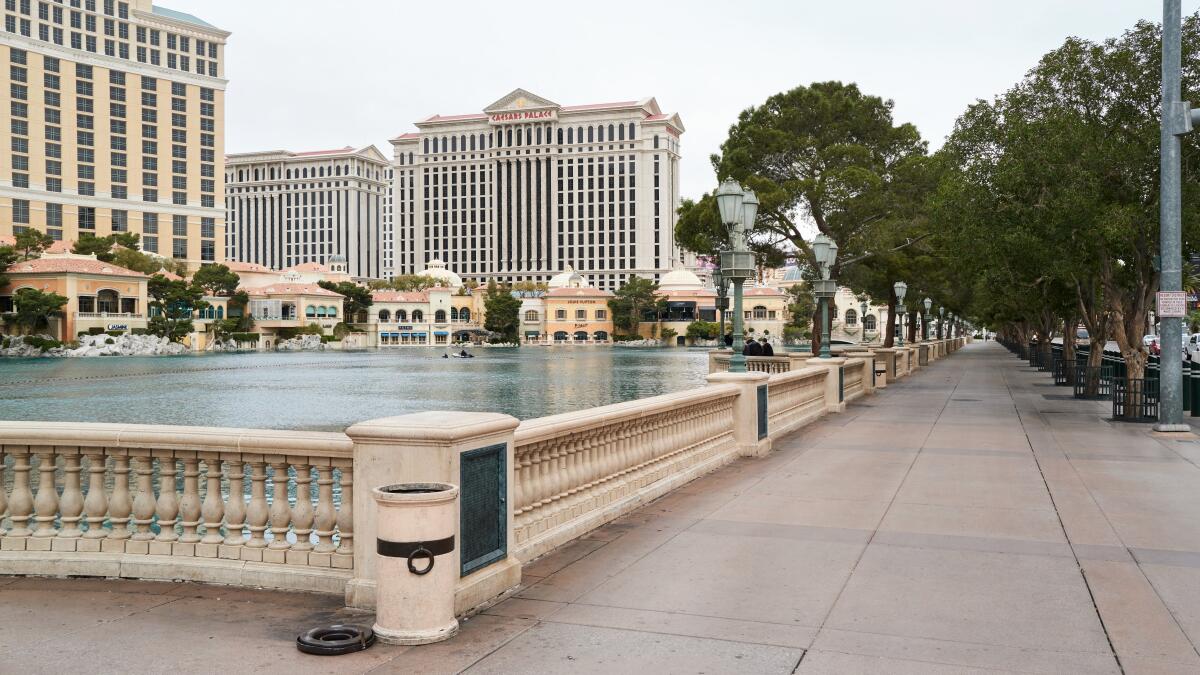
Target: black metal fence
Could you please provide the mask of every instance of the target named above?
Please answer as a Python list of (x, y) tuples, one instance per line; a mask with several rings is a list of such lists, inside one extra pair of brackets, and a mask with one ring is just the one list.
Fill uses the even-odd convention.
[(1159, 404), (1159, 378), (1132, 379), (1114, 376), (1112, 390), (1113, 416), (1114, 420), (1151, 422), (1157, 420)]
[(1097, 367), (1089, 367), (1084, 364), (1076, 363), (1073, 393), (1075, 398), (1093, 400), (1107, 400), (1112, 394), (1113, 369), (1110, 365), (1104, 365)]

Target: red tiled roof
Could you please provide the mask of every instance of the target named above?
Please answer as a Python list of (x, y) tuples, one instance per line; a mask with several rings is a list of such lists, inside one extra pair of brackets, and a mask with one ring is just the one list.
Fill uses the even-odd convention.
[(599, 109), (625, 107), (629, 107), (638, 105), (639, 101), (623, 101), (619, 102), (600, 103), (566, 106), (562, 107), (561, 110), (569, 112), (592, 110)]
[(342, 298), (340, 294), (325, 289), (315, 284), (297, 284), (279, 283), (263, 287), (247, 289), (247, 293), (252, 296), (291, 295), (324, 296)]
[(172, 272), (165, 270), (161, 270), (155, 274), (160, 275), (170, 280), (182, 280), (183, 278), (176, 274)]
[(256, 272), (269, 273), (275, 271), (256, 263), (233, 261), (229, 261), (224, 264), (233, 272)]
[(371, 297), (376, 302), (401, 302), (422, 303), (428, 301), (429, 295), (427, 292), (416, 292), (384, 291), (381, 290), (372, 292)]
[(49, 256), (18, 262), (11, 266), (8, 271), (10, 274), (33, 273), (69, 273), (127, 277), (146, 278), (144, 274), (91, 258), (71, 255), (63, 256)]
[(779, 289), (766, 287), (753, 287), (744, 290), (744, 295), (751, 296), (785, 296), (787, 294)]
[(294, 153), (296, 157), (343, 154), (355, 151), (351, 146), (347, 146), (340, 149), (302, 152)]
[(544, 297), (612, 297), (613, 293), (603, 290), (589, 287), (575, 288), (563, 287), (565, 288), (555, 288), (550, 290), (545, 293)]
[(442, 115), (436, 114), (421, 121), (426, 122), (444, 122), (457, 121), (474, 120), (476, 119), (485, 120), (489, 118), (486, 114), (477, 114)]
[(313, 261), (302, 263), (292, 267), (286, 268), (285, 272), (289, 270), (298, 272), (317, 271), (328, 271), (326, 267), (320, 263)]
[(419, 139), (421, 134), (415, 132), (410, 132), (399, 135), (396, 140)]

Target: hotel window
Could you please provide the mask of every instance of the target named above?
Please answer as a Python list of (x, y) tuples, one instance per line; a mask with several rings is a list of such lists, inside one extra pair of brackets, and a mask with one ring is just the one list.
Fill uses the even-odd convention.
[(80, 206), (78, 212), (78, 228), (83, 229), (94, 230), (96, 221), (95, 212), (95, 207), (86, 207)]
[(158, 234), (158, 218), (156, 213), (143, 213), (143, 224), (142, 228), (143, 234)]
[(201, 260), (205, 262), (211, 262), (215, 260), (215, 243), (211, 240), (201, 240)]
[(13, 206), (13, 219), (14, 223), (19, 223), (28, 224), (30, 221), (30, 202), (27, 200), (14, 199), (12, 202)]
[(63, 222), (62, 209), (62, 204), (48, 203), (46, 204), (47, 224), (48, 227), (62, 227)]
[(111, 214), (112, 218), (112, 232), (126, 232), (128, 229), (128, 212), (124, 210), (113, 210)]
[(567, 313), (565, 309), (557, 309), (555, 315), (557, 320), (566, 320), (567, 316)]
[(141, 239), (142, 247), (143, 251), (157, 253), (158, 249), (158, 236), (143, 236)]
[(201, 237), (207, 238), (211, 238), (215, 237), (215, 219), (211, 217), (203, 217), (201, 220)]
[(596, 310), (595, 317), (597, 321), (603, 321), (607, 319), (607, 310)]
[(575, 313), (575, 319), (578, 321), (582, 321), (586, 320), (587, 313), (585, 309), (577, 309)]
[(183, 215), (173, 215), (172, 229), (174, 237), (185, 237), (187, 234), (187, 217)]
[(187, 239), (172, 239), (172, 257), (175, 259), (186, 259), (187, 255)]

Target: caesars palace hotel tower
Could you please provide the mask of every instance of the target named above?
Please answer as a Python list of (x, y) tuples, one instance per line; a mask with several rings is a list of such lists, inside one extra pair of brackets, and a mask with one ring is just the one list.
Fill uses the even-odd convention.
[(476, 114), (436, 115), (414, 124), (419, 131), (393, 138), (393, 273), (412, 274), (437, 258), (461, 276), (483, 282), (545, 281), (570, 266), (598, 288), (614, 290), (634, 275), (656, 280), (676, 265), (692, 263), (673, 242), (679, 195), (680, 136), (684, 129), (678, 114), (663, 114), (655, 99), (563, 106), (518, 88)]

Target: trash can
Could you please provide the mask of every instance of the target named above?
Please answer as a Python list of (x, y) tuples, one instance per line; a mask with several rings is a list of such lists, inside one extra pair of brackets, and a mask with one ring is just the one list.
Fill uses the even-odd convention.
[(381, 642), (400, 645), (419, 645), (445, 640), (459, 632), (454, 612), (454, 599), (458, 573), (452, 554), (456, 546), (458, 486), (445, 483), (405, 483), (378, 487), (373, 490), (377, 511), (377, 551), (376, 620), (373, 630)]

